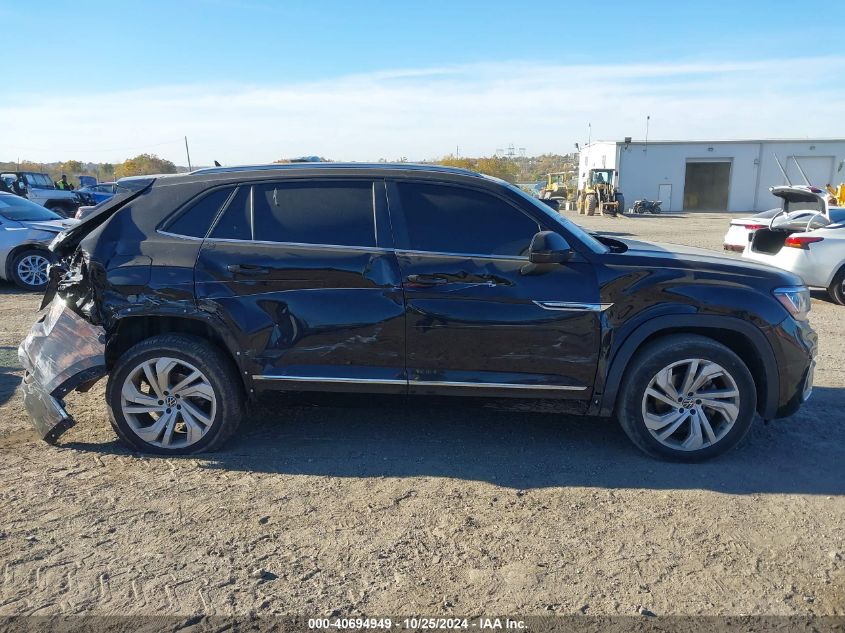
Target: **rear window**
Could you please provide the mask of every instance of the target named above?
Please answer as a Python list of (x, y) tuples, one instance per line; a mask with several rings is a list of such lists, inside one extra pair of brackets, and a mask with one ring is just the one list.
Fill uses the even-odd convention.
[(202, 238), (206, 236), (213, 221), (224, 204), (229, 198), (233, 191), (232, 187), (215, 190), (204, 196), (179, 215), (175, 220), (165, 227), (168, 232), (184, 236)]
[(249, 186), (239, 188), (225, 210), (211, 233), (210, 238), (221, 239), (252, 240), (251, 203), (251, 190)]
[(376, 245), (373, 197), (373, 186), (371, 181), (316, 181), (304, 183), (276, 183), (253, 186), (254, 239), (263, 241), (372, 247)]

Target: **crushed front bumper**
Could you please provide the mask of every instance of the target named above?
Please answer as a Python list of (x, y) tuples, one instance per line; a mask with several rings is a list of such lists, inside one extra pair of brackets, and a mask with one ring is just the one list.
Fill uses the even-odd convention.
[(74, 421), (65, 410), (62, 398), (73, 389), (86, 390), (106, 373), (105, 354), (105, 330), (101, 327), (92, 325), (70, 309), (62, 298), (55, 297), (45, 308), (41, 310), (29, 333), (19, 347), (18, 355), (25, 372), (22, 387), (24, 405), (37, 432), (46, 442), (55, 443), (59, 436), (73, 425)]

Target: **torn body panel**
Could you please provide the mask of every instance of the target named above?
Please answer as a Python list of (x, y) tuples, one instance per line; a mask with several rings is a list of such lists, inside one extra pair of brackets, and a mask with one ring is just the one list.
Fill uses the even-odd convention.
[(107, 372), (105, 360), (105, 330), (100, 326), (91, 324), (72, 310), (64, 299), (55, 296), (48, 306), (39, 312), (38, 318), (19, 348), (18, 355), (25, 372), (22, 387), (24, 403), (35, 429), (44, 440), (54, 443), (63, 432), (73, 426), (74, 422), (64, 409), (63, 397), (73, 389), (87, 389)]

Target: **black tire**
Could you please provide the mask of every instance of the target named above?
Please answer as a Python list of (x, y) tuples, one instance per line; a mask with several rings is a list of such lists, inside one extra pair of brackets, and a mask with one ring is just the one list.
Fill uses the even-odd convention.
[[(733, 448), (748, 432), (754, 419), (757, 403), (755, 383), (749, 369), (735, 353), (720, 343), (703, 336), (685, 334), (668, 336), (649, 344), (635, 355), (625, 372), (625, 377), (616, 404), (617, 419), (625, 432), (635, 445), (648, 455), (665, 460), (691, 462), (703, 461), (721, 454)], [(646, 388), (660, 371), (675, 363), (688, 359), (701, 359), (717, 363), (735, 382), (739, 396), (738, 413), (735, 421), (717, 441), (697, 450), (685, 450), (672, 448), (657, 440), (647, 428), (643, 413)]]
[(597, 196), (593, 194), (588, 194), (585, 199), (585, 211), (586, 215), (591, 216), (595, 215), (595, 211), (597, 206)]
[[(111, 371), (106, 390), (106, 396), (111, 424), (120, 439), (134, 449), (144, 452), (173, 455), (214, 451), (223, 445), (236, 431), (240, 423), (244, 406), (244, 392), (237, 371), (229, 357), (216, 346), (197, 336), (178, 334), (164, 334), (151, 337), (135, 345), (121, 356)], [(186, 446), (168, 447), (160, 446), (147, 442), (135, 432), (127, 419), (122, 406), (122, 390), (128, 378), (143, 362), (161, 357), (165, 357), (188, 362), (203, 374), (213, 389), (217, 404), (212, 421), (199, 441)]]
[(615, 199), (617, 203), (616, 210), (619, 215), (624, 214), (625, 210), (625, 201), (624, 196), (620, 193), (621, 194), (616, 194)]
[(828, 289), (828, 293), (834, 302), (840, 305), (845, 305), (845, 265), (834, 276), (833, 280)]
[[(10, 280), (23, 289), (33, 291), (44, 291), (47, 285), (48, 277), (44, 278), (43, 283), (32, 283), (26, 277), (22, 276), (24, 273), (22, 269), (29, 269), (32, 267), (22, 266), (26, 259), (38, 261), (46, 260), (48, 265), (53, 263), (54, 259), (53, 254), (44, 249), (32, 248), (28, 248), (20, 251), (14, 256), (9, 264), (8, 274)], [(41, 267), (39, 263), (38, 269), (40, 274)]]

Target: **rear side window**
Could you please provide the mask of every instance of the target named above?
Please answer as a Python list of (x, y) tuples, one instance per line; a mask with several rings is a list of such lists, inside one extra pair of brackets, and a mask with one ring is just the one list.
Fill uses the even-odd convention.
[(165, 228), (168, 232), (184, 236), (203, 238), (207, 235), (209, 229), (215, 217), (234, 189), (230, 187), (213, 191), (196, 202)]
[(237, 191), (214, 228), (210, 236), (212, 238), (221, 239), (252, 240), (251, 204), (250, 197), (251, 187), (242, 185)]
[(311, 182), (277, 183), (253, 186), (253, 197), (254, 239), (265, 241), (372, 247), (376, 246), (372, 181), (309, 181)]
[(538, 222), (518, 209), (495, 196), (486, 193), (456, 187), (417, 183), (398, 183), (401, 206), (407, 232), (407, 247), (412, 250), (446, 253), (511, 256), (526, 256), (532, 238), (540, 229)]

